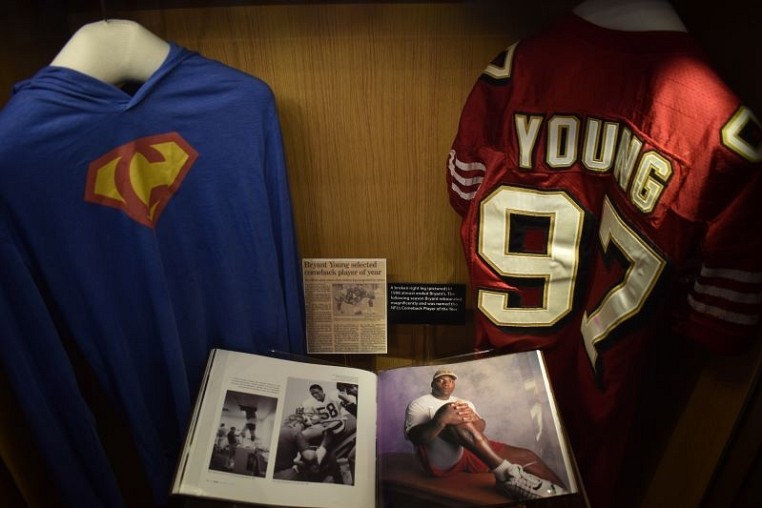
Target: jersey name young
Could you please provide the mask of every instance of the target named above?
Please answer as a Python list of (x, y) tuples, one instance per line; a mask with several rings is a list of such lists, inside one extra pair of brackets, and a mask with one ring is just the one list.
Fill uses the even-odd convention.
[[(545, 120), (546, 115), (538, 114), (514, 113), (515, 143), (518, 147), (520, 169), (534, 169), (538, 140), (543, 131), (546, 139), (546, 149), (542, 155), (541, 162), (545, 167), (556, 170), (567, 170), (578, 164), (587, 171), (598, 174), (611, 173), (632, 204), (643, 213), (650, 213), (659, 199), (673, 172), (671, 158), (655, 149), (644, 150), (644, 143), (631, 129), (619, 122), (599, 118), (565, 114), (552, 114)], [(743, 139), (743, 133), (752, 130), (759, 132), (760, 124), (748, 108), (741, 106), (738, 111), (722, 129), (722, 141), (724, 145), (750, 161), (755, 162), (762, 160), (762, 148), (758, 140)]]
[(634, 206), (645, 214), (652, 211), (672, 173), (672, 165), (669, 159), (655, 150), (643, 150), (643, 142), (626, 127), (619, 123), (591, 117), (583, 120), (573, 115), (553, 115), (545, 122), (543, 116), (516, 113), (514, 117), (516, 139), (519, 149), (519, 168), (531, 170), (534, 166), (534, 157), (540, 132), (544, 129), (547, 142), (542, 161), (547, 168), (562, 171), (579, 163), (585, 170), (599, 174), (611, 172)]

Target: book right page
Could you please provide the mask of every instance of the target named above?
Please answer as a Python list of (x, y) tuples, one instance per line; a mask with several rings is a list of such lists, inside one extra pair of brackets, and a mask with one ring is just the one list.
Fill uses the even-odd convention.
[[(378, 456), (382, 503), (388, 506), (412, 506), (419, 502), (437, 502), (444, 506), (488, 506), (575, 493), (580, 491), (573, 458), (561, 424), (540, 351), (532, 351), (435, 365), (398, 368), (378, 373)], [(481, 445), (489, 443), (488, 450)]]

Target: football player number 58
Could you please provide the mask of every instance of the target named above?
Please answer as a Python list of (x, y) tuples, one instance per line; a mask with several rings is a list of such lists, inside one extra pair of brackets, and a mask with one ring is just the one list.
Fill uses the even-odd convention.
[[(543, 281), (542, 303), (534, 307), (509, 306), (509, 292), (490, 289), (479, 289), (477, 296), (477, 304), (480, 311), (498, 326), (533, 328), (551, 327), (572, 311), (574, 305), (575, 285), (581, 263), (592, 259), (592, 253), (581, 252), (583, 223), (585, 211), (563, 191), (547, 191), (507, 186), (501, 186), (481, 202), (478, 248), (479, 255), (500, 276), (510, 280), (530, 279)], [(609, 200), (605, 197), (598, 233), (604, 256), (614, 245), (629, 262), (623, 280), (609, 289), (596, 308), (586, 310), (582, 318), (581, 331), (589, 358), (594, 367), (597, 357), (596, 344), (603, 340), (620, 324), (640, 311), (661, 275), (666, 262), (659, 254), (622, 220)], [(545, 249), (523, 250), (511, 226), (522, 218), (538, 218), (548, 226)]]

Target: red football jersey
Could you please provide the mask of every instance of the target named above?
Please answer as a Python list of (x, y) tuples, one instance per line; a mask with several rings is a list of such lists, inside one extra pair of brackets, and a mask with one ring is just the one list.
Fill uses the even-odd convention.
[(762, 228), (757, 223), (762, 215), (760, 123), (713, 71), (689, 34), (678, 32), (623, 32), (601, 28), (571, 14), (541, 33), (514, 44), (496, 57), (480, 76), (466, 102), (448, 161), (447, 182), (452, 206), (463, 217), (461, 235), (477, 311), (476, 348), (542, 349), (593, 506), (607, 505), (620, 468), (627, 430), (635, 405), (635, 390), (644, 354), (656, 332), (665, 330), (665, 318), (678, 316), (677, 330), (719, 351), (736, 351), (753, 340), (762, 301)]

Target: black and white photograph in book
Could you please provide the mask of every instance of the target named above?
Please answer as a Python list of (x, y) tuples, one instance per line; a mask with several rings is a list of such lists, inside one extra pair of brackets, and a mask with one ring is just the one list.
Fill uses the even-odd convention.
[(327, 483), (354, 485), (358, 392), (358, 385), (353, 383), (289, 378), (286, 389), (283, 416), (278, 436), (273, 479), (277, 480)]
[(224, 402), (208, 469), (248, 476), (265, 477), (269, 460), (269, 448), (272, 436), (277, 399), (275, 398), (228, 390)]

